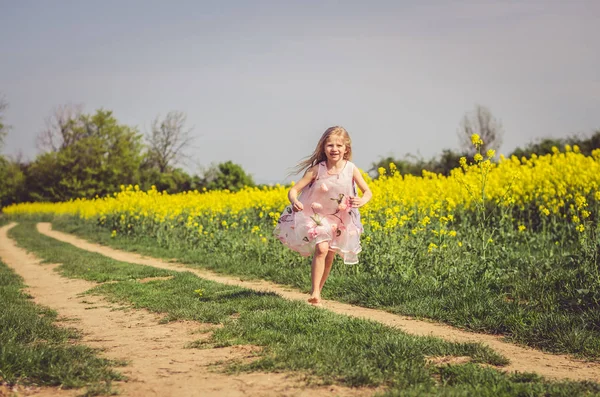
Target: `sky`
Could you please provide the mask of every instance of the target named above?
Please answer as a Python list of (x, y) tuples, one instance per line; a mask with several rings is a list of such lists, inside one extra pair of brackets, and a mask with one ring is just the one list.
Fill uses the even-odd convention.
[(147, 133), (153, 120), (172, 111), (185, 112), (194, 140), (185, 169), (196, 174), (212, 164), (230, 160), (242, 166), (259, 184), (289, 181), (288, 172), (303, 158), (311, 154), (325, 129), (336, 124), (346, 127), (351, 137), (355, 164), (367, 171), (380, 157), (414, 155), (429, 159), (445, 149), (459, 149), (458, 130), (462, 117), (479, 105), (486, 106), (503, 125), (503, 144), (499, 151), (505, 154), (538, 138), (588, 134), (600, 128), (600, 0), (396, 0), (392, 1), (274, 0), (183, 1), (121, 0), (0, 0), (0, 95), (9, 105), (3, 117), (11, 127), (2, 152), (32, 160), (39, 154), (36, 138), (57, 106), (81, 104), (86, 114), (101, 108), (111, 110), (119, 122)]

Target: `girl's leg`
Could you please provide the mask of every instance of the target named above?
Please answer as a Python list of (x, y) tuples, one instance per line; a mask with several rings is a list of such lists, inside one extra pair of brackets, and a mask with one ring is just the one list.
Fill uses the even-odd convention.
[(329, 275), (330, 271), (332, 267), (333, 261), (335, 257), (335, 252), (333, 251), (329, 251), (325, 259), (325, 265), (323, 275), (320, 283), (319, 290), (320, 291), (321, 291)]
[(311, 297), (308, 302), (315, 304), (320, 302), (320, 291), (321, 281), (323, 277), (325, 268), (325, 263), (327, 255), (329, 251), (329, 243), (326, 241), (320, 243), (316, 245), (311, 268), (311, 282), (312, 280)]

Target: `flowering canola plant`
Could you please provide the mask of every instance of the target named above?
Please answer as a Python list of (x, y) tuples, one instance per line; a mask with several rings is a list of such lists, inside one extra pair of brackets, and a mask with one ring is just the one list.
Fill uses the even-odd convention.
[[(553, 217), (572, 224), (580, 232), (586, 229), (584, 223), (593, 219), (600, 200), (600, 149), (595, 150), (590, 157), (581, 154), (578, 148), (566, 146), (564, 152), (554, 148), (553, 153), (529, 158), (501, 158), (493, 163), (494, 151), (476, 155), (472, 164), (463, 158), (458, 166), (448, 177), (424, 171), (422, 176), (400, 175), (392, 163), (390, 175), (381, 168), (379, 178), (372, 180), (368, 175), (364, 175), (373, 193), (373, 199), (360, 211), (366, 231), (391, 233), (407, 227), (414, 234), (427, 230), (450, 237), (456, 237), (456, 230), (449, 226), (457, 215), (493, 207), (524, 215), (515, 220), (515, 230), (524, 231), (529, 217)], [(78, 199), (60, 203), (25, 203), (12, 205), (2, 210), (10, 216), (69, 215), (96, 222), (113, 230), (113, 236), (123, 233), (155, 233), (159, 230), (185, 229), (185, 234), (211, 238), (216, 230), (242, 229), (259, 236), (263, 242), (287, 203), (287, 186), (276, 185), (272, 187), (246, 188), (238, 192), (222, 191), (191, 191), (173, 195), (155, 190), (142, 191), (136, 186), (122, 186), (121, 191), (106, 197), (91, 199)], [(430, 243), (429, 250), (437, 248), (438, 244)]]

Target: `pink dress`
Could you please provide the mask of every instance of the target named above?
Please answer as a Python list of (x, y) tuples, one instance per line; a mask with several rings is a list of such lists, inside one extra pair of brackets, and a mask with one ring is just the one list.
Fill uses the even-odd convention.
[(304, 210), (295, 213), (290, 205), (286, 207), (280, 217), (274, 232), (275, 236), (286, 246), (304, 256), (308, 256), (314, 253), (316, 244), (325, 241), (329, 241), (330, 250), (334, 251), (342, 257), (345, 264), (358, 264), (358, 254), (361, 250), (360, 235), (363, 230), (358, 209), (350, 206), (349, 197), (357, 195), (353, 177), (355, 165), (348, 160), (340, 174), (330, 175), (324, 162), (319, 163), (316, 177), (308, 186), (303, 189), (298, 199), (303, 204)]

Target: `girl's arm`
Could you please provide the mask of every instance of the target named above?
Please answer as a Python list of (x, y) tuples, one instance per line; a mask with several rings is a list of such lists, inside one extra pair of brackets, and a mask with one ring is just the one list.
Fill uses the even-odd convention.
[(303, 205), (298, 200), (298, 194), (314, 179), (315, 175), (314, 166), (307, 170), (303, 177), (289, 190), (288, 194), (288, 198), (291, 204), (294, 211), (303, 211)]
[(372, 193), (362, 175), (357, 167), (354, 167), (353, 176), (354, 180), (364, 195), (361, 197), (354, 197), (350, 198), (350, 203), (352, 207), (357, 208), (362, 206), (366, 204), (372, 197)]

